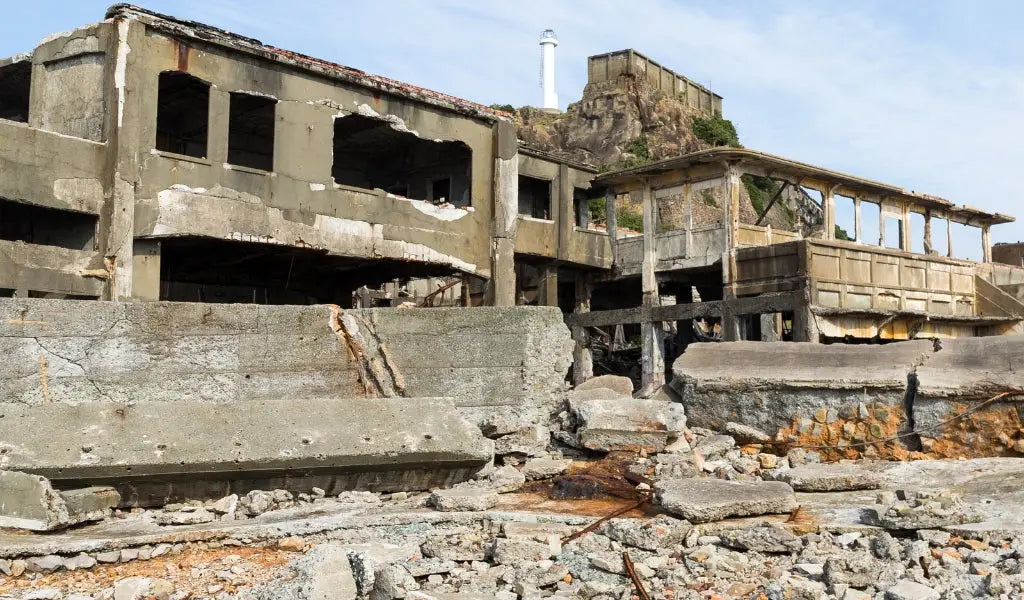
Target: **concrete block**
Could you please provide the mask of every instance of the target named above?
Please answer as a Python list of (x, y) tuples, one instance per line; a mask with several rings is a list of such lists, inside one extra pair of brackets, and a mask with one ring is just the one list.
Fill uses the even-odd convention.
[(628, 398), (572, 400), (570, 406), (581, 424), (577, 432), (581, 446), (591, 449), (605, 451), (643, 449), (650, 452), (661, 452), (670, 439), (677, 437), (686, 429), (686, 418), (681, 404), (650, 400), (637, 400)]
[[(448, 475), (456, 472), (463, 480), (492, 459), (493, 443), (482, 436), (478, 428), (459, 417), (450, 398), (352, 398), (344, 399), (286, 399), (220, 404), (205, 402), (137, 402), (133, 405), (99, 402), (78, 405), (50, 404), (36, 406), (0, 404), (0, 436), (9, 451), (2, 457), (3, 466), (57, 479), (131, 485), (135, 489), (149, 480), (194, 479), (197, 473), (204, 473), (203, 481), (189, 482), (198, 487), (210, 485), (208, 497), (220, 497), (230, 493), (204, 482), (217, 480), (266, 482), (269, 477), (293, 478), (321, 474), (348, 475), (353, 479), (337, 486), (379, 490), (418, 489), (452, 483)], [(407, 472), (422, 473), (409, 479)]]
[(883, 480), (880, 475), (867, 470), (856, 464), (832, 463), (811, 463), (780, 471), (773, 479), (789, 484), (794, 490), (804, 492), (827, 492), (853, 490), (876, 489), (881, 487)]
[(111, 487), (93, 487), (62, 492), (55, 491), (46, 477), (17, 471), (0, 471), (0, 527), (20, 528), (36, 531), (50, 531), (89, 521), (103, 520), (120, 501), (119, 494)]
[(437, 490), (431, 494), (431, 502), (437, 509), (445, 512), (466, 511), (482, 511), (493, 507), (498, 501), (498, 494), (494, 489), (467, 486), (444, 490)]
[(632, 396), (634, 389), (632, 381), (626, 377), (611, 375), (604, 375), (591, 378), (576, 386), (574, 389), (584, 391), (598, 389), (609, 389), (626, 396)]
[(795, 494), (789, 485), (779, 482), (743, 482), (712, 479), (678, 479), (658, 482), (655, 486), (656, 499), (666, 510), (695, 523), (714, 521), (732, 517), (756, 516), (766, 514), (792, 512), (797, 506)]

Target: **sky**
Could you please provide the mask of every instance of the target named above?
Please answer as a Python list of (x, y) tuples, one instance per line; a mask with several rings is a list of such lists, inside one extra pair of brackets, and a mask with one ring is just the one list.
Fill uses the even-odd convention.
[[(1024, 155), (1024, 38), (1017, 29), (1024, 18), (1024, 3), (1008, 1), (862, 0), (858, 2), (629, 0), (519, 0), (505, 3), (476, 0), (303, 1), (233, 0), (137, 0), (145, 8), (215, 25), (271, 44), (487, 104), (540, 104), (538, 34), (547, 27), (555, 30), (560, 43), (556, 53), (556, 85), (562, 107), (580, 98), (586, 81), (586, 56), (631, 47), (722, 95), (724, 116), (734, 122), (745, 146), (923, 192), (990, 211), (1024, 217), (1024, 204), (1018, 200), (1024, 188), (1016, 180)], [(42, 0), (10, 4), (0, 25), (0, 57), (29, 50), (44, 36), (102, 19), (108, 3), (91, 0)], [(1024, 222), (993, 227), (993, 242), (1024, 240)]]

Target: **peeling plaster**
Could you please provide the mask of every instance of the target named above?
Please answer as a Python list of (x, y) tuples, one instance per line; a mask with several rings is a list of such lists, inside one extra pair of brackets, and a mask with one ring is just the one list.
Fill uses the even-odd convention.
[(317, 192), (326, 190), (326, 185), (319, 183), (310, 183), (308, 188), (312, 191)]
[(469, 211), (455, 206), (448, 203), (437, 205), (430, 202), (398, 196), (389, 193), (387, 196), (396, 200), (409, 202), (415, 209), (424, 214), (433, 217), (442, 221), (454, 221), (462, 218), (468, 215)]
[(382, 115), (366, 104), (359, 104), (355, 113), (361, 116), (378, 119), (385, 121), (395, 130), (401, 132), (410, 133), (420, 137), (417, 131), (408, 128), (403, 119), (395, 115)]
[(129, 21), (124, 20), (117, 21), (118, 37), (114, 82), (118, 95), (118, 114), (117, 123), (120, 128), (123, 123), (123, 116), (125, 100), (126, 71), (127, 67), (127, 55), (131, 50), (128, 44)]

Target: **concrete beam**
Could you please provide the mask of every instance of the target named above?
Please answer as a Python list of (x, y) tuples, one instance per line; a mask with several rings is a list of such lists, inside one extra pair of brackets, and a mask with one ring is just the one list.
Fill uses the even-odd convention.
[(420, 490), (465, 479), (492, 459), (493, 443), (482, 436), (478, 428), (459, 416), (452, 400), (443, 398), (366, 398), (284, 399), (216, 404), (204, 401), (112, 403), (22, 405), (0, 403), (0, 439), (4, 440), (3, 467), (40, 475), (67, 485), (104, 484), (119, 486), (127, 502), (145, 504), (164, 501), (178, 493), (187, 496), (204, 496), (203, 489), (222, 494), (224, 484), (232, 490), (296, 486), (305, 477), (329, 478), (327, 490), (366, 489), (379, 491)]
[(49, 481), (42, 476), (11, 470), (0, 470), (0, 527), (27, 529), (33, 531), (50, 531), (89, 521), (101, 520), (107, 517), (112, 509), (119, 503), (120, 497), (114, 489), (109, 487), (95, 487), (61, 492), (54, 489)]

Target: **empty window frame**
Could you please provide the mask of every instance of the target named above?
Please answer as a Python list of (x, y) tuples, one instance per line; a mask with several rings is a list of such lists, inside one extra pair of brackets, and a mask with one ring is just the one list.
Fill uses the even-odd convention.
[(228, 160), (230, 164), (268, 171), (273, 171), (275, 115), (276, 100), (269, 98), (244, 93), (232, 92), (230, 96), (228, 148)]
[(924, 254), (925, 252), (925, 218), (923, 214), (912, 211), (909, 214), (909, 232), (910, 240), (907, 248), (910, 252)]
[(880, 219), (880, 205), (876, 203), (862, 200), (860, 203), (861, 225), (861, 242), (870, 245), (881, 246)]
[(588, 190), (581, 188), (573, 187), (573, 207), (574, 225), (578, 227), (587, 228), (591, 219), (589, 194)]
[(156, 144), (156, 149), (173, 153), (202, 158), (207, 156), (208, 137), (210, 84), (183, 72), (167, 71), (159, 74)]
[(949, 256), (949, 221), (945, 218), (941, 218), (932, 216), (930, 220), (931, 227), (931, 244), (932, 250), (931, 254), (939, 256)]
[(50, 208), (16, 202), (0, 198), (0, 240), (21, 241), (26, 243), (66, 248), (76, 250), (94, 250), (95, 240), (98, 217), (94, 215)]
[(446, 202), (458, 207), (471, 206), (471, 149), (462, 142), (425, 139), (387, 120), (359, 115), (349, 115), (335, 119), (334, 132), (332, 177), (337, 184), (366, 189), (378, 188), (403, 197), (434, 202)]
[(552, 181), (521, 175), (518, 178), (518, 211), (520, 215), (546, 220), (552, 220), (551, 193)]
[(834, 194), (835, 226), (834, 236), (836, 240), (851, 241), (855, 240), (856, 234), (856, 206), (854, 198), (838, 194)]
[(901, 218), (887, 213), (884, 217), (884, 234), (883, 247), (891, 249), (904, 249), (903, 228), (903, 222)]
[(798, 200), (802, 206), (800, 211), (804, 216), (804, 232), (807, 237), (818, 238), (825, 238), (822, 226), (824, 222), (823, 195), (821, 191), (815, 188), (804, 186), (796, 186), (799, 193)]
[(955, 222), (950, 223), (952, 235), (952, 257), (980, 262), (984, 259), (982, 229), (978, 227)]
[(28, 122), (30, 98), (31, 68), (31, 62), (26, 60), (13, 63), (0, 67), (0, 119), (22, 122)]

